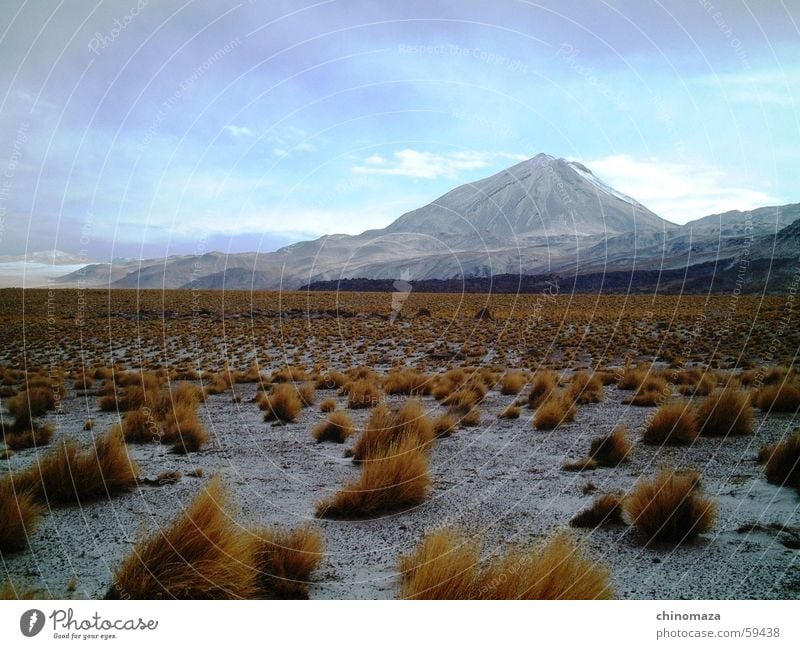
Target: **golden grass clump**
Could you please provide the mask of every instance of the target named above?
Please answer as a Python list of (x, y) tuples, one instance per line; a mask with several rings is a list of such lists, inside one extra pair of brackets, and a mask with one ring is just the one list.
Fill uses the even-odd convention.
[(474, 427), (480, 425), (481, 412), (479, 408), (473, 407), (468, 411), (464, 414), (458, 417), (458, 422), (460, 426), (469, 427)]
[(233, 519), (230, 499), (219, 478), (215, 477), (198, 495), (185, 512), (164, 529), (137, 543), (116, 572), (107, 599), (214, 599), (255, 598), (259, 594), (254, 577), (254, 537), (239, 527)]
[(534, 548), (511, 548), (501, 557), (497, 557), (481, 562), (481, 544), (450, 529), (443, 529), (428, 534), (411, 554), (400, 558), (399, 568), (402, 574), (402, 597), (406, 599), (498, 599), (502, 600), (521, 599), (543, 600), (556, 599), (607, 599), (613, 597), (609, 570), (588, 557), (569, 535), (563, 532), (556, 533)]
[(411, 554), (400, 557), (399, 568), (402, 575), (402, 599), (456, 600), (473, 599), (478, 589), (481, 546), (472, 539), (467, 538), (450, 528), (444, 528), (426, 534)]
[(506, 419), (518, 419), (520, 416), (520, 407), (515, 404), (510, 404), (499, 413), (499, 418)]
[(603, 400), (603, 384), (600, 378), (594, 374), (590, 375), (588, 372), (580, 371), (571, 378), (568, 390), (569, 395), (577, 404), (597, 403)]
[(336, 400), (332, 398), (325, 398), (320, 405), (321, 412), (327, 413), (332, 412), (336, 410), (337, 404)]
[(47, 411), (55, 408), (55, 395), (52, 389), (41, 387), (29, 389), (19, 393), (15, 396), (10, 398), (6, 403), (6, 407), (17, 423), (24, 426), (34, 418), (44, 415)]
[(190, 402), (181, 401), (175, 403), (171, 411), (164, 420), (162, 440), (167, 443), (172, 443), (174, 452), (183, 454), (200, 450), (209, 440), (209, 436), (198, 416), (198, 404)]
[(149, 409), (145, 408), (141, 408), (130, 412), (122, 419), (121, 428), (125, 441), (129, 443), (139, 443), (158, 442), (161, 438), (161, 432), (159, 424), (155, 419)]
[(694, 381), (685, 383), (679, 383), (678, 391), (681, 395), (688, 396), (708, 396), (714, 389), (716, 385), (716, 381), (712, 374), (704, 373)]
[(698, 424), (700, 435), (709, 436), (748, 435), (753, 433), (753, 414), (748, 395), (741, 391), (731, 387), (728, 387), (717, 391), (706, 397), (696, 408), (695, 417)]
[(19, 450), (47, 445), (51, 440), (54, 430), (54, 426), (48, 423), (44, 424), (40, 424), (35, 422), (29, 422), (25, 428), (19, 428), (15, 421), (15, 425), (4, 430), (0, 436), (8, 449), (15, 450)]
[(29, 540), (45, 510), (44, 506), (29, 492), (16, 488), (12, 480), (7, 477), (0, 481), (0, 554), (24, 550), (28, 545)]
[(528, 406), (532, 409), (538, 408), (555, 390), (557, 383), (557, 378), (554, 372), (550, 370), (540, 370), (534, 373), (531, 383), (531, 389), (528, 395)]
[(623, 496), (617, 493), (608, 493), (599, 495), (590, 506), (573, 517), (570, 521), (571, 527), (591, 528), (595, 528), (605, 524), (619, 524), (623, 523)]
[(412, 368), (403, 368), (390, 371), (383, 379), (383, 386), (384, 392), (388, 395), (395, 395), (399, 394), (408, 395), (421, 395), (430, 394), (432, 387), (432, 382), (430, 376)]
[(637, 528), (645, 537), (648, 543), (654, 541), (667, 541), (677, 543), (688, 541), (700, 534), (708, 532), (713, 528), (716, 517), (716, 504), (700, 492), (699, 485), (700, 478), (697, 472), (677, 472), (673, 470), (662, 470), (653, 480), (643, 479), (632, 490), (625, 499), (624, 506), (629, 522)]
[(303, 403), (297, 389), (291, 383), (278, 383), (269, 394), (264, 396), (259, 403), (259, 407), (265, 411), (264, 418), (265, 421), (271, 421), (275, 420), (283, 422), (292, 422), (296, 420), (303, 408)]
[(654, 414), (643, 434), (642, 441), (652, 445), (687, 445), (695, 441), (699, 434), (696, 422), (692, 412), (685, 403), (676, 402), (662, 405)]
[(435, 437), (435, 432), (431, 421), (420, 402), (415, 400), (408, 400), (396, 411), (391, 411), (384, 403), (373, 409), (363, 432), (353, 448), (352, 455), (354, 461), (358, 462), (382, 455), (393, 444), (403, 441), (407, 441), (422, 449), (426, 449)]
[(349, 386), (348, 395), (348, 407), (352, 409), (374, 408), (379, 402), (381, 398), (381, 393), (374, 379), (366, 378), (354, 380)]
[(433, 421), (433, 428), (435, 437), (440, 438), (449, 436), (456, 432), (458, 423), (455, 417), (448, 412), (437, 417)]
[(645, 379), (648, 375), (647, 369), (641, 366), (637, 366), (635, 367), (628, 365), (624, 370), (622, 375), (617, 383), (617, 388), (624, 390), (637, 390), (642, 384)]
[(428, 497), (431, 486), (428, 459), (424, 449), (419, 447), (415, 439), (407, 438), (390, 444), (382, 453), (367, 460), (361, 465), (361, 474), (359, 478), (347, 484), (333, 496), (318, 503), (315, 514), (319, 517), (343, 519), (373, 518), (382, 514), (403, 510), (421, 503)]
[(755, 399), (755, 405), (761, 410), (765, 412), (796, 412), (800, 405), (800, 386), (794, 383), (787, 382), (783, 382), (778, 384), (765, 385), (756, 392)]
[(533, 421), (534, 426), (539, 430), (552, 430), (562, 423), (573, 421), (576, 413), (575, 407), (571, 398), (562, 392), (554, 392), (537, 408)]
[(623, 426), (619, 426), (614, 429), (610, 435), (593, 439), (590, 444), (590, 457), (596, 461), (599, 465), (610, 467), (614, 467), (625, 461), (629, 461), (633, 449), (633, 445), (629, 439), (627, 429)]
[(519, 394), (528, 381), (526, 377), (522, 372), (510, 371), (503, 375), (500, 381), (500, 390), (502, 395), (514, 395)]
[(115, 426), (106, 434), (97, 438), (91, 448), (83, 450), (73, 440), (66, 440), (40, 459), (38, 463), (19, 474), (13, 476), (17, 489), (28, 490), (40, 501), (61, 504), (83, 502), (106, 497), (129, 490), (137, 484), (138, 467), (129, 455), (121, 431)]
[(345, 385), (350, 380), (345, 373), (334, 370), (333, 371), (329, 371), (318, 376), (316, 380), (316, 389), (338, 389)]
[(314, 381), (308, 381), (297, 387), (297, 392), (304, 407), (310, 407), (314, 403), (316, 396), (316, 389)]
[(312, 431), (312, 435), (317, 442), (331, 441), (338, 443), (342, 443), (352, 435), (355, 431), (354, 425), (352, 419), (349, 414), (343, 411), (334, 411), (328, 415), (326, 419), (316, 424)]
[(762, 448), (759, 454), (759, 460), (765, 464), (765, 474), (768, 482), (778, 485), (793, 486), (800, 488), (800, 428), (780, 441)]
[(302, 382), (308, 380), (309, 377), (305, 368), (297, 366), (288, 365), (274, 372), (271, 378), (272, 382), (279, 383), (287, 383)]
[(259, 596), (277, 599), (308, 599), (309, 577), (325, 557), (325, 545), (321, 532), (309, 525), (292, 530), (287, 530), (280, 528), (267, 528), (255, 531), (256, 541), (254, 564)]

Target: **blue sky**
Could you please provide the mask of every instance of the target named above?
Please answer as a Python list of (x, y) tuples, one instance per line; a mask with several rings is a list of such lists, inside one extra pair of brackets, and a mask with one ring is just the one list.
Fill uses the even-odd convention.
[(800, 155), (800, 3), (793, 1), (682, 0), (544, 1), (245, 1), (240, 3), (138, 0), (103, 2), (6, 1), (0, 29), (0, 255), (56, 248), (97, 258), (220, 251), (269, 250), (299, 239), (385, 226), (403, 212), (423, 205), (457, 185), (486, 176), (540, 152), (581, 161), (603, 179), (672, 221), (681, 222), (723, 210), (800, 201), (797, 172)]

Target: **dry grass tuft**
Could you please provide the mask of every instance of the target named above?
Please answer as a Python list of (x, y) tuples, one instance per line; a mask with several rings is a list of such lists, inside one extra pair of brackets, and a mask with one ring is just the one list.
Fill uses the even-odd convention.
[(611, 434), (604, 437), (596, 438), (591, 441), (590, 448), (590, 457), (602, 466), (613, 467), (617, 466), (621, 463), (629, 460), (633, 449), (633, 444), (629, 441), (627, 430), (624, 426), (618, 426)]
[(479, 585), (478, 576), (481, 548), (473, 539), (467, 539), (448, 527), (426, 534), (420, 543), (411, 554), (400, 558), (399, 567), (402, 574), (402, 587), (401, 596), (405, 599), (460, 600), (475, 598)]
[(433, 427), (434, 433), (436, 438), (448, 437), (456, 432), (458, 423), (455, 417), (449, 414), (442, 414), (433, 420)]
[(588, 372), (582, 371), (573, 375), (568, 388), (568, 394), (573, 401), (579, 404), (598, 403), (603, 400), (604, 395), (603, 390), (603, 384), (600, 378), (596, 375), (590, 375)]
[(330, 498), (318, 503), (316, 513), (317, 517), (348, 519), (371, 518), (386, 513), (402, 510), (421, 503), (429, 496), (431, 483), (427, 454), (417, 444), (414, 438), (394, 442), (381, 454), (370, 458), (362, 464), (360, 478), (345, 485), (343, 489)]
[(158, 422), (154, 419), (150, 410), (145, 408), (141, 408), (128, 413), (122, 421), (121, 428), (125, 441), (131, 443), (137, 443), (158, 442), (161, 438), (160, 428)]
[(716, 517), (716, 507), (714, 502), (699, 492), (699, 474), (695, 472), (676, 472), (672, 470), (663, 470), (652, 480), (643, 479), (636, 485), (625, 499), (624, 508), (629, 521), (644, 535), (648, 543), (655, 541), (666, 541), (680, 543), (712, 530)]
[(264, 396), (259, 402), (259, 407), (265, 411), (264, 420), (269, 421), (293, 422), (296, 420), (303, 408), (303, 403), (297, 390), (292, 384), (286, 383), (278, 383), (269, 394)]
[(412, 368), (403, 368), (390, 371), (383, 380), (383, 389), (387, 395), (395, 395), (399, 394), (408, 395), (423, 395), (430, 394), (432, 387), (432, 382), (431, 377)]
[(787, 412), (792, 413), (797, 411), (800, 406), (800, 388), (797, 384), (786, 382), (778, 384), (767, 385), (757, 391), (755, 398), (755, 405), (761, 410), (765, 412)]
[(554, 372), (550, 370), (540, 370), (535, 372), (531, 382), (531, 389), (528, 395), (528, 406), (532, 409), (538, 408), (543, 402), (551, 396), (555, 389), (557, 384), (557, 378)]
[(573, 421), (576, 414), (574, 404), (571, 398), (562, 392), (554, 392), (537, 408), (533, 421), (534, 426), (539, 430), (552, 430), (562, 423)]
[(581, 472), (582, 471), (594, 470), (599, 466), (598, 462), (591, 458), (585, 457), (573, 462), (564, 463), (561, 468), (565, 471)]
[(315, 383), (311, 381), (307, 381), (297, 388), (297, 392), (304, 407), (310, 407), (314, 403), (316, 396), (316, 392)]
[(164, 420), (162, 440), (167, 443), (172, 443), (174, 452), (183, 454), (197, 451), (208, 442), (209, 436), (201, 422), (197, 413), (198, 404), (193, 402), (180, 401), (175, 403), (171, 411)]
[(518, 419), (520, 415), (520, 407), (515, 404), (511, 404), (505, 408), (498, 416), (503, 419)]
[(701, 435), (710, 436), (745, 435), (753, 434), (753, 414), (748, 395), (741, 391), (729, 387), (712, 394), (704, 399), (697, 407), (695, 415)]
[(54, 429), (53, 425), (49, 424), (39, 424), (31, 421), (25, 429), (19, 429), (15, 426), (5, 430), (2, 439), (9, 450), (19, 450), (47, 445), (51, 440)]
[(432, 423), (421, 404), (415, 400), (410, 400), (405, 402), (399, 410), (392, 412), (384, 403), (373, 409), (364, 431), (353, 448), (353, 458), (356, 462), (383, 455), (391, 445), (403, 441), (407, 441), (422, 449), (426, 449), (436, 436)]
[(474, 427), (480, 425), (481, 412), (479, 408), (473, 407), (466, 413), (460, 416), (458, 420), (459, 425), (466, 427)]
[(268, 528), (256, 531), (255, 568), (258, 587), (260, 596), (278, 599), (307, 599), (310, 574), (319, 566), (325, 555), (325, 544), (321, 533), (310, 525), (293, 530), (286, 530), (278, 528)]
[(598, 496), (588, 508), (580, 512), (570, 520), (571, 527), (595, 528), (605, 524), (620, 524), (624, 522), (622, 517), (623, 511), (623, 498), (620, 494), (614, 493), (609, 493)]
[(318, 423), (312, 430), (312, 435), (317, 442), (331, 441), (338, 443), (342, 443), (347, 439), (356, 431), (351, 417), (345, 411), (335, 411), (328, 415), (326, 420)]
[(400, 567), (403, 576), (402, 597), (408, 599), (530, 599), (537, 600), (560, 599), (606, 599), (613, 596), (609, 570), (588, 558), (570, 536), (563, 532), (555, 534), (541, 544), (531, 549), (512, 548), (501, 557), (495, 557), (482, 564), (480, 560), (481, 547), (478, 543), (447, 528), (427, 535), (412, 554), (401, 558)]
[(519, 394), (527, 382), (526, 376), (520, 372), (509, 371), (504, 374), (500, 382), (500, 390), (502, 395), (514, 395)]
[(55, 394), (53, 390), (45, 387), (39, 387), (37, 388), (30, 388), (12, 397), (6, 402), (6, 406), (9, 412), (15, 419), (15, 426), (22, 428), (26, 427), (34, 418), (44, 415), (46, 412), (55, 408)]
[(779, 485), (800, 487), (800, 428), (780, 441), (762, 448), (759, 454), (759, 461), (765, 464), (765, 472), (768, 482)]
[(54, 504), (79, 503), (106, 497), (128, 490), (136, 485), (138, 468), (130, 456), (119, 428), (114, 427), (102, 437), (98, 437), (91, 448), (83, 450), (72, 440), (65, 441), (39, 460), (38, 464), (13, 477), (18, 489), (29, 490), (38, 500)]
[(642, 439), (646, 444), (657, 445), (685, 445), (693, 443), (699, 434), (694, 417), (687, 404), (679, 402), (662, 405), (654, 415), (643, 433)]
[(163, 530), (137, 543), (115, 574), (114, 582), (107, 596), (110, 599), (209, 599), (254, 598), (259, 594), (254, 577), (254, 543), (252, 535), (241, 530), (233, 520), (229, 496), (216, 476), (199, 494), (184, 513)]
[(332, 398), (327, 398), (320, 404), (320, 408), (321, 412), (327, 413), (332, 412), (336, 410), (337, 404), (336, 400)]
[(5, 478), (0, 483), (0, 554), (24, 550), (28, 545), (29, 540), (45, 510), (44, 506), (36, 500), (30, 492), (17, 489), (11, 479)]
[(365, 378), (353, 381), (349, 386), (348, 395), (348, 407), (352, 409), (359, 409), (375, 407), (381, 399), (381, 393), (374, 379)]

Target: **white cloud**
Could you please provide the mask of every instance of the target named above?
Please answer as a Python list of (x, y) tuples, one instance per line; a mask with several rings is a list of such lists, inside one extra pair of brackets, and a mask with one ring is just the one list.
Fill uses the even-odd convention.
[(652, 158), (641, 160), (623, 153), (585, 162), (592, 172), (616, 189), (635, 198), (660, 216), (676, 223), (681, 223), (710, 214), (734, 210), (745, 210), (783, 202), (776, 197), (760, 189), (743, 187), (739, 178), (733, 178), (722, 170), (705, 165), (667, 162)]
[(775, 69), (751, 71), (743, 73), (731, 74), (722, 74), (702, 77), (700, 81), (704, 85), (721, 88), (725, 93), (728, 99), (733, 102), (753, 103), (783, 107), (790, 107), (799, 105), (797, 90), (800, 85), (800, 67), (781, 67)]
[(224, 126), (223, 127), (223, 131), (227, 132), (233, 137), (239, 139), (245, 137), (255, 137), (255, 132), (246, 126), (239, 126), (237, 125), (229, 124)]
[(410, 149), (395, 151), (390, 160), (378, 154), (371, 155), (360, 165), (352, 167), (353, 173), (398, 176), (422, 179), (436, 179), (440, 177), (456, 178), (461, 171), (482, 169), (488, 167), (498, 158), (522, 160), (527, 157), (516, 154), (489, 152), (467, 151), (440, 154)]

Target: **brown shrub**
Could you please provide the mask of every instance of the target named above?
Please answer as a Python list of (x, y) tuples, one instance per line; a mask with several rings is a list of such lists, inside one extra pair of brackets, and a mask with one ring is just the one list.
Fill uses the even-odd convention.
[(208, 442), (209, 436), (197, 414), (198, 405), (179, 401), (164, 421), (162, 441), (173, 444), (172, 451), (183, 454), (197, 451)]
[(268, 528), (256, 531), (255, 567), (259, 596), (280, 599), (307, 599), (310, 574), (317, 568), (324, 558), (325, 547), (322, 535), (318, 530), (310, 526), (306, 526), (293, 530), (286, 530), (279, 528)]
[(693, 415), (686, 404), (679, 402), (663, 404), (654, 415), (643, 433), (642, 439), (645, 443), (655, 445), (680, 445), (691, 444), (698, 437), (698, 429)]
[(575, 408), (571, 399), (563, 393), (559, 392), (550, 395), (537, 409), (533, 421), (535, 427), (540, 430), (552, 430), (562, 423), (574, 420), (575, 414)]
[(619, 524), (624, 522), (622, 517), (623, 511), (623, 499), (621, 495), (616, 493), (606, 493), (597, 497), (590, 506), (573, 517), (570, 521), (570, 526), (575, 527), (594, 528), (606, 524)]
[(597, 375), (591, 375), (584, 370), (573, 375), (569, 385), (568, 392), (570, 398), (578, 404), (597, 403), (603, 400), (603, 383)]
[(753, 414), (748, 395), (741, 391), (729, 387), (718, 391), (707, 397), (696, 408), (695, 418), (698, 423), (700, 435), (709, 436), (746, 435), (753, 433)]
[(504, 374), (500, 382), (501, 390), (500, 390), (503, 395), (514, 395), (519, 394), (527, 382), (526, 376), (520, 372), (509, 371)]
[(590, 448), (590, 457), (595, 460), (602, 466), (612, 467), (616, 466), (625, 461), (629, 461), (633, 446), (628, 437), (627, 429), (623, 426), (618, 426), (611, 434), (604, 437), (596, 438), (591, 441)]
[(353, 381), (350, 385), (348, 393), (348, 407), (352, 409), (374, 408), (379, 402), (381, 398), (381, 393), (374, 380), (365, 378)]
[(303, 408), (303, 403), (296, 389), (292, 384), (286, 383), (279, 383), (272, 390), (263, 400), (258, 406), (265, 410), (264, 421), (271, 421), (275, 420), (285, 422), (292, 422), (296, 420)]
[(259, 595), (255, 581), (254, 562), (255, 543), (252, 535), (241, 530), (233, 520), (230, 499), (217, 476), (198, 495), (184, 513), (166, 528), (137, 543), (115, 574), (114, 582), (106, 598), (147, 599), (210, 599), (253, 598)]
[(791, 383), (781, 383), (779, 384), (767, 385), (758, 390), (755, 397), (755, 405), (761, 410), (767, 412), (796, 412), (800, 405), (800, 387)]
[(689, 540), (712, 529), (716, 518), (716, 507), (714, 502), (699, 492), (699, 475), (695, 472), (676, 472), (672, 470), (663, 470), (652, 480), (643, 479), (636, 485), (625, 499), (624, 508), (629, 521), (644, 535), (648, 543), (652, 541), (668, 541), (678, 543)]
[(44, 506), (36, 500), (30, 492), (17, 489), (11, 479), (7, 478), (0, 480), (0, 554), (27, 549), (29, 540), (45, 510)]
[(328, 415), (326, 420), (318, 423), (312, 430), (312, 435), (317, 442), (329, 441), (342, 443), (352, 435), (355, 431), (354, 425), (350, 416), (345, 411), (335, 411)]
[(393, 444), (403, 441), (408, 441), (422, 449), (426, 448), (435, 437), (433, 425), (421, 404), (415, 400), (410, 400), (405, 402), (399, 410), (393, 412), (383, 404), (373, 409), (364, 431), (353, 448), (353, 461), (360, 461), (381, 455)]
[(18, 488), (28, 490), (40, 500), (54, 504), (78, 503), (106, 497), (128, 490), (136, 485), (138, 468), (129, 456), (120, 429), (115, 427), (103, 436), (97, 438), (91, 448), (83, 450), (72, 440), (65, 441), (40, 459), (38, 464), (13, 477)]
[(765, 464), (765, 472), (768, 482), (779, 485), (794, 486), (800, 486), (800, 428), (780, 441), (762, 448), (759, 454), (759, 460)]
[(317, 517), (349, 519), (368, 518), (391, 512), (402, 510), (421, 503), (428, 497), (431, 483), (427, 455), (417, 444), (415, 439), (405, 439), (392, 444), (380, 455), (371, 458), (362, 464), (360, 477), (344, 486), (342, 490), (331, 497), (318, 503), (316, 513)]
[(400, 567), (403, 576), (402, 597), (409, 599), (605, 599), (614, 596), (609, 583), (610, 571), (586, 556), (567, 533), (556, 533), (534, 548), (512, 548), (501, 557), (495, 557), (481, 565), (479, 544), (445, 528), (427, 535), (412, 554), (401, 558)]
[(540, 370), (534, 373), (531, 383), (531, 389), (528, 395), (528, 406), (532, 409), (538, 408), (545, 400), (551, 396), (556, 387), (557, 382), (555, 373), (550, 370)]

